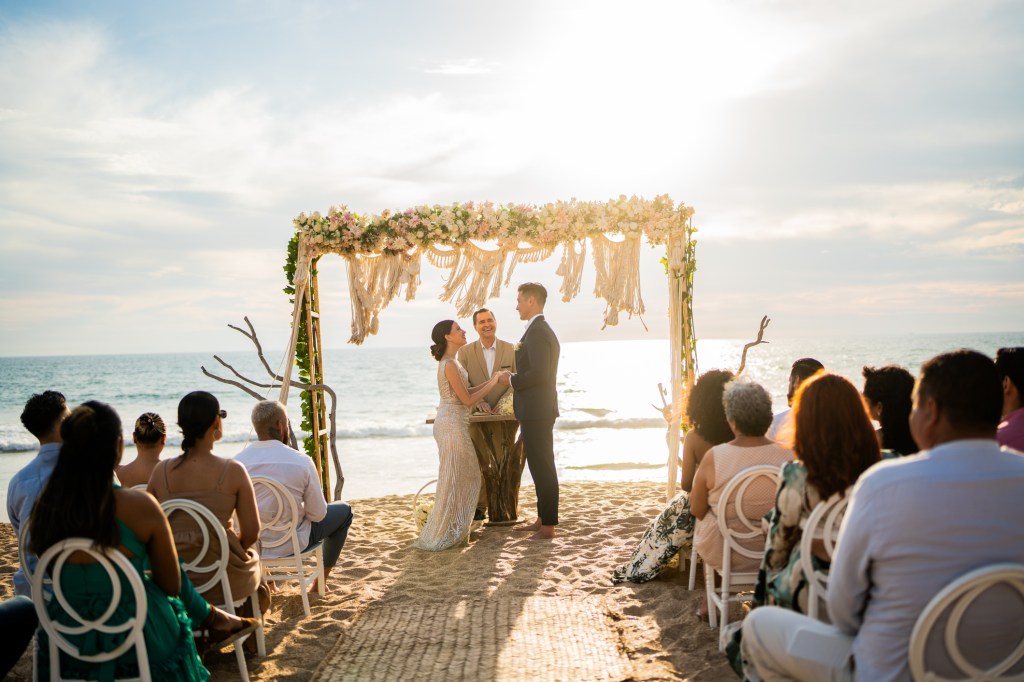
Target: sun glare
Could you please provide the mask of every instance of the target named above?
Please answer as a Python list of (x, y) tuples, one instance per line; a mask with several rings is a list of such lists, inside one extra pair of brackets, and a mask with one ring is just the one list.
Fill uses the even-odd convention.
[(809, 47), (808, 32), (796, 23), (711, 2), (688, 3), (643, 2), (635, 3), (590, 2), (550, 7), (539, 23), (544, 27), (518, 60), (532, 95), (523, 105), (523, 118), (530, 136), (576, 162), (571, 170), (582, 174), (579, 183), (600, 186), (600, 178), (586, 176), (604, 172), (613, 163), (628, 166), (630, 174), (643, 183), (646, 175), (664, 177), (664, 169), (709, 158), (723, 148), (723, 114), (738, 101), (769, 89), (784, 87), (794, 78), (785, 67)]

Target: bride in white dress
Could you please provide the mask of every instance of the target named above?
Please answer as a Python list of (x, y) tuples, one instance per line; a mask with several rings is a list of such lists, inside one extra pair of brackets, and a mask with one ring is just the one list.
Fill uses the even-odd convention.
[(469, 416), (473, 406), (483, 399), (498, 381), (500, 373), (494, 375), (487, 383), (472, 389), (468, 388), (467, 372), (455, 359), (457, 351), (466, 344), (466, 334), (454, 320), (444, 320), (435, 325), (432, 334), (431, 354), (439, 363), (437, 378), (440, 397), (433, 428), (439, 455), (439, 472), (434, 505), (420, 536), (413, 546), (424, 550), (439, 551), (459, 544), (467, 538), (474, 515), (481, 483), (481, 474), (469, 432)]

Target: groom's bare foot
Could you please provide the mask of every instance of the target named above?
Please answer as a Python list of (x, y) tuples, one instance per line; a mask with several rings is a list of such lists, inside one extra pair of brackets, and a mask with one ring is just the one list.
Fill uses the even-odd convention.
[(541, 525), (537, 531), (530, 538), (534, 540), (543, 539), (553, 539), (555, 535), (555, 526)]
[(521, 532), (532, 531), (538, 531), (542, 528), (541, 523), (539, 518), (533, 522), (528, 524), (521, 524), (513, 527), (513, 531)]

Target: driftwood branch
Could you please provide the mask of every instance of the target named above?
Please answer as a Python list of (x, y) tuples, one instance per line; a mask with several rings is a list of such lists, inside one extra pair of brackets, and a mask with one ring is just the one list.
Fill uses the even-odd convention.
[(769, 343), (768, 341), (763, 340), (763, 336), (766, 329), (770, 322), (770, 318), (766, 315), (762, 317), (762, 318), (756, 340), (746, 344), (743, 349), (739, 368), (737, 372), (737, 376), (742, 375), (745, 368), (747, 353), (749, 349), (757, 345)]
[(201, 370), (206, 376), (226, 384), (232, 385), (238, 388), (257, 400), (264, 400), (263, 396), (244, 385), (236, 381), (230, 379), (226, 379), (216, 375), (208, 371), (205, 366), (201, 366)]
[[(320, 390), (330, 396), (329, 422), (329, 446), (333, 463), (338, 474), (333, 493), (333, 500), (340, 500), (344, 482), (344, 477), (335, 441), (336, 431), (337, 396), (334, 390), (326, 384), (309, 384), (290, 379), (288, 386), (302, 390)], [(256, 348), (257, 355), (272, 381), (268, 384), (259, 382), (242, 375), (232, 366), (218, 356), (213, 357), (238, 378), (250, 385), (265, 389), (274, 389), (282, 387), (283, 377), (275, 373), (267, 361), (255, 330), (249, 318), (245, 315), (244, 320), (248, 328), (248, 332), (240, 327), (229, 324), (227, 326), (237, 331), (249, 339)], [(242, 390), (257, 400), (263, 400), (264, 396), (254, 391), (242, 383), (215, 375), (202, 367), (203, 374), (223, 383), (232, 385)], [(298, 449), (294, 431), (290, 428), (291, 446)], [(321, 434), (311, 434), (317, 437)]]

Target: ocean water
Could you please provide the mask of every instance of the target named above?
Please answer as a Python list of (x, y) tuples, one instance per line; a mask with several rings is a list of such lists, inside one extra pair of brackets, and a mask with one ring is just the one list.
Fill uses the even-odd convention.
[[(660, 405), (657, 383), (669, 384), (668, 340), (563, 343), (559, 372), (560, 416), (555, 433), (556, 462), (561, 480), (666, 480), (666, 424), (651, 403)], [(6, 521), (6, 488), (10, 477), (33, 457), (38, 445), (18, 420), (23, 404), (31, 394), (48, 388), (62, 391), (72, 406), (91, 398), (111, 403), (121, 415), (127, 444), (136, 417), (147, 410), (161, 413), (169, 427), (167, 455), (179, 453), (180, 436), (173, 424), (179, 399), (197, 388), (213, 392), (227, 411), (224, 439), (215, 446), (219, 455), (233, 456), (254, 438), (248, 416), (254, 400), (236, 388), (203, 376), (201, 366), (224, 377), (231, 375), (209, 354), (122, 355), (0, 358), (0, 491)], [(424, 423), (437, 404), (436, 365), (425, 348), (345, 348), (325, 353), (325, 377), (338, 393), (338, 451), (345, 477), (344, 498), (351, 499), (413, 493), (436, 476), (437, 457), (430, 426)], [(966, 346), (991, 355), (1001, 346), (1024, 346), (1024, 332), (773, 339), (748, 351), (747, 374), (770, 390), (775, 411), (785, 408), (789, 367), (795, 358), (813, 356), (860, 386), (863, 365), (901, 364), (916, 374), (922, 362), (943, 351)], [(711, 339), (698, 341), (699, 369), (737, 368), (745, 339)], [(252, 352), (218, 354), (244, 375), (263, 382), (269, 379)], [(288, 405), (294, 424), (299, 424), (297, 393), (293, 392)], [(270, 362), (280, 362), (281, 353), (267, 353)], [(124, 462), (134, 458), (134, 448), (127, 447)]]

